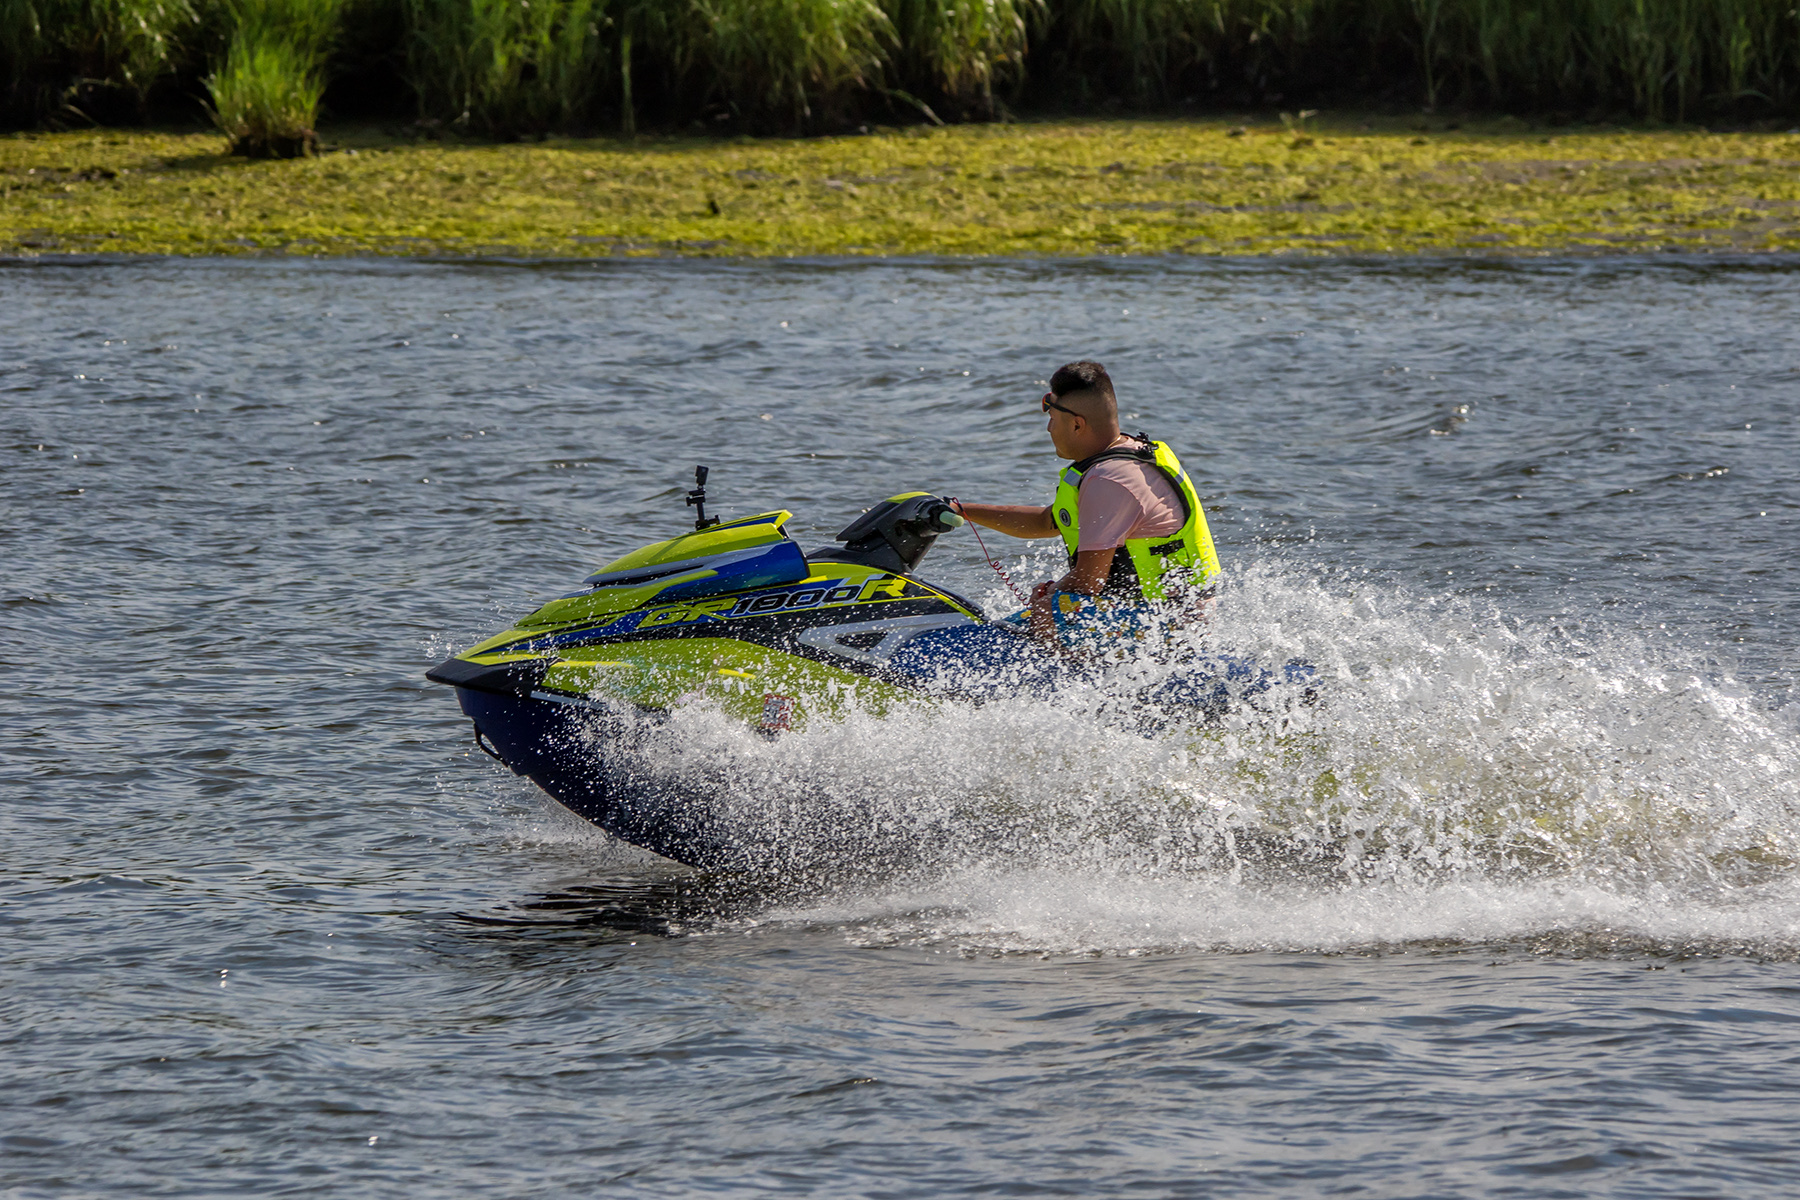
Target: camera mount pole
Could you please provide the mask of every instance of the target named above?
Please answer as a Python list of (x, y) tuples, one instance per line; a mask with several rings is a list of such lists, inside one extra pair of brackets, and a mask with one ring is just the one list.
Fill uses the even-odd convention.
[(703, 464), (695, 467), (695, 477), (696, 487), (687, 492), (686, 504), (696, 509), (695, 531), (701, 531), (720, 522), (717, 517), (707, 518), (704, 509), (706, 501), (705, 486), (709, 471)]

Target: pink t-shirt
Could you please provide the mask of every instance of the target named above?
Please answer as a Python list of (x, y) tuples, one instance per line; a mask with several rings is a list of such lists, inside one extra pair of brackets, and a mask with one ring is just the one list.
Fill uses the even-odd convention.
[[(1163, 537), (1177, 532), (1183, 525), (1183, 507), (1174, 483), (1159, 469), (1150, 463), (1126, 459), (1112, 459), (1097, 464), (1084, 473), (1079, 487), (1080, 511), (1078, 551), (1113, 549), (1132, 539)], [(1135, 447), (1143, 444), (1123, 435), (1113, 446)]]

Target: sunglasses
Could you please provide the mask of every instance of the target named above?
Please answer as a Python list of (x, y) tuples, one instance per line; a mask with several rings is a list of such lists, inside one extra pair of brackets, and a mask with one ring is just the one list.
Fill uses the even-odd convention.
[(1048, 413), (1052, 408), (1074, 416), (1083, 415), (1074, 410), (1062, 405), (1055, 403), (1055, 393), (1046, 391), (1041, 400), (1041, 411)]

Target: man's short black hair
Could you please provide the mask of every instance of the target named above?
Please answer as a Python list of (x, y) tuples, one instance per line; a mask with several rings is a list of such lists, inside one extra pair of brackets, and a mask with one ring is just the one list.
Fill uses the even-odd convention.
[(1109, 402), (1116, 405), (1116, 398), (1111, 380), (1104, 367), (1096, 361), (1083, 360), (1067, 364), (1057, 369), (1050, 382), (1050, 390), (1059, 398), (1072, 392), (1097, 391)]

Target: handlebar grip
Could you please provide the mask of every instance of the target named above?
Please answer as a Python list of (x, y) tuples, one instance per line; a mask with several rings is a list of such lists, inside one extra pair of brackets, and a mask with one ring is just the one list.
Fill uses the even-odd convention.
[(950, 506), (952, 501), (946, 497), (933, 505), (927, 512), (927, 516), (934, 529), (941, 533), (963, 526), (966, 522), (965, 518), (955, 513)]

